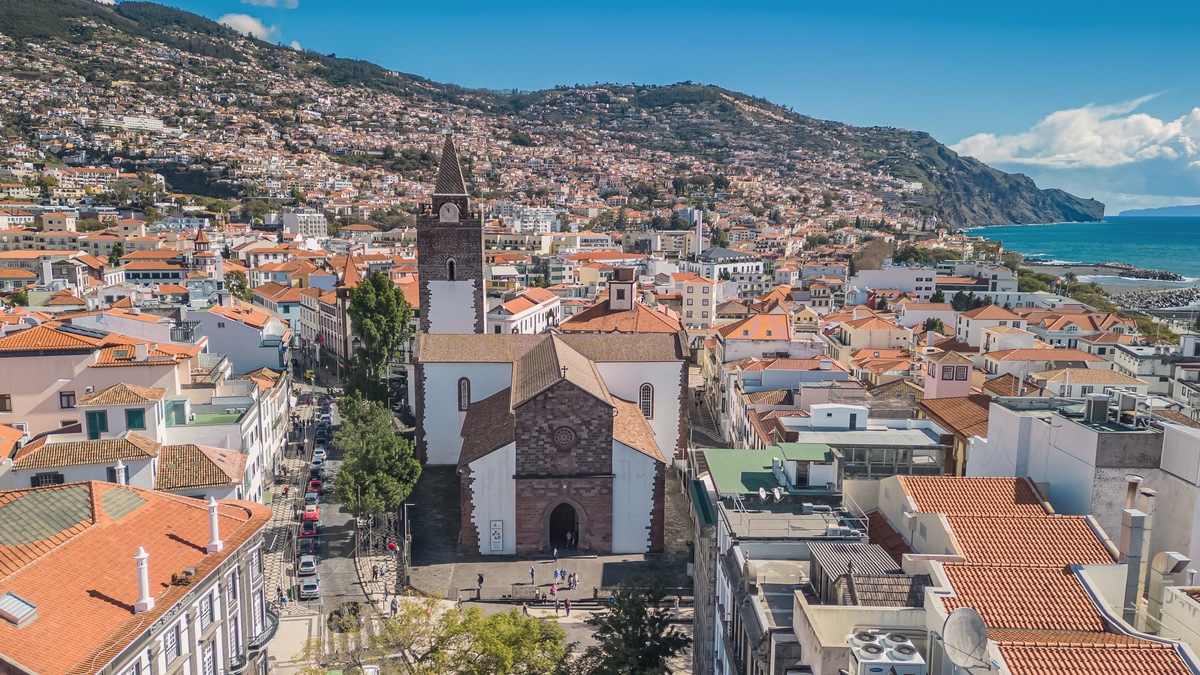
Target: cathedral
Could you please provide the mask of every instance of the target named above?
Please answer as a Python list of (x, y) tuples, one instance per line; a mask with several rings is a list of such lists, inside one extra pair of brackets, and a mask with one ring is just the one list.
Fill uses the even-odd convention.
[(481, 212), (472, 210), (453, 141), (446, 139), (431, 205), (418, 217), (418, 259), (421, 311), (414, 375), (417, 392), (417, 450), (424, 464), (457, 466), (461, 491), (461, 548), (471, 555), (517, 555), (571, 548), (594, 553), (639, 553), (660, 550), (663, 544), (663, 499), (666, 468), (686, 442), (686, 368), (684, 347), (677, 333), (601, 333), (487, 334)]

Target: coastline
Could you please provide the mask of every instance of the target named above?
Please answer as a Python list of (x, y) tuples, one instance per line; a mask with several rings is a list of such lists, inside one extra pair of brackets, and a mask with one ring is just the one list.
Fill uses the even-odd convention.
[(1097, 283), (1112, 295), (1194, 287), (1200, 285), (1195, 281), (1161, 281), (1146, 279), (1122, 277), (1117, 274), (1119, 270), (1103, 265), (1043, 263), (1033, 260), (1025, 259), (1022, 264), (1038, 272), (1062, 276), (1068, 273), (1073, 273), (1083, 281), (1091, 281)]

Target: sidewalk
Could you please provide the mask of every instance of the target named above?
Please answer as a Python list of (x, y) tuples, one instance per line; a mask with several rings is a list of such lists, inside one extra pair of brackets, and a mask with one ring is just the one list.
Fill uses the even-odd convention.
[[(281, 476), (269, 489), (269, 505), (273, 513), (272, 519), (264, 536), (264, 587), (271, 601), (278, 601), (278, 590), (282, 589), (285, 595), (296, 581), (292, 570), (294, 554), (293, 548), (296, 544), (297, 522), (292, 508), (300, 506), (303, 500), (303, 490), (299, 482), (307, 476), (309, 463), (306, 455), (309, 445), (309, 427), (301, 426), (305, 450), (298, 456), (286, 455), (280, 465), (288, 471), (287, 476)], [(303, 421), (311, 419), (313, 407), (301, 404), (293, 408), (293, 412)], [(289, 442), (296, 440), (289, 427)], [(281, 613), (281, 617), (289, 613), (286, 604)], [(285, 485), (288, 489), (288, 494), (285, 498), (283, 493)], [(304, 400), (308, 394), (302, 393), (299, 399)], [(302, 392), (308, 387), (301, 387)]]

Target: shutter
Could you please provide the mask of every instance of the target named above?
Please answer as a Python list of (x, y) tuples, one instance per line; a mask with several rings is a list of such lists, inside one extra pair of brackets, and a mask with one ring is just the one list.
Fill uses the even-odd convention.
[(118, 482), (116, 474), (116, 467), (106, 467), (106, 477), (107, 482), (114, 483)]

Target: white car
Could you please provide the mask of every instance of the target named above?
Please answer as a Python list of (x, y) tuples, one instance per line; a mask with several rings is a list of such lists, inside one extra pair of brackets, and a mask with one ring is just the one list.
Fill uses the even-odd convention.
[(328, 458), (328, 454), (326, 448), (322, 446), (317, 446), (313, 452), (313, 460), (319, 459), (323, 461)]
[(297, 565), (297, 576), (308, 576), (315, 575), (317, 570), (317, 557), (310, 555), (304, 555), (299, 558)]
[(302, 600), (308, 600), (319, 599), (320, 595), (320, 576), (319, 575), (303, 579), (299, 583), (298, 597)]

